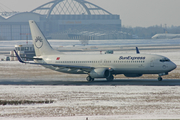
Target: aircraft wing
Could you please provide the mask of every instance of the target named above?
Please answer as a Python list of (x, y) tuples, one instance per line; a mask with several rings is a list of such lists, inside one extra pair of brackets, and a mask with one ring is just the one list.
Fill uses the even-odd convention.
[(77, 70), (78, 69), (85, 72), (90, 72), (93, 68), (94, 70), (94, 67), (86, 66), (81, 66), (67, 65), (52, 64), (40, 63), (36, 63), (23, 61), (21, 57), (17, 54), (16, 50), (13, 51), (15, 52), (17, 59), (18, 57), (19, 62), (29, 64), (39, 65), (46, 66), (51, 66), (59, 68), (68, 68), (72, 70)]

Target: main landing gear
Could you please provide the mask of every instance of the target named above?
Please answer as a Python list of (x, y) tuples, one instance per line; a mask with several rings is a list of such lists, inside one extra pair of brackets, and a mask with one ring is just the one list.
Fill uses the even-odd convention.
[(114, 76), (112, 75), (111, 75), (105, 79), (107, 79), (107, 81), (113, 81), (114, 80)]
[[(94, 80), (95, 79), (90, 76), (87, 76), (86, 79), (88, 82), (93, 82)], [(108, 82), (109, 80), (109, 82), (114, 80), (114, 76), (112, 75), (111, 75), (105, 79), (107, 79)]]
[(95, 79), (90, 76), (87, 76), (86, 79), (88, 82), (93, 82), (94, 80)]

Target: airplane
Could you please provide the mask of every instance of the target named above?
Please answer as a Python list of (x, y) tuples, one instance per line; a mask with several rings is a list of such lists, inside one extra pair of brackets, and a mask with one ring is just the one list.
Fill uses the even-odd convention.
[(169, 58), (160, 55), (146, 54), (141, 54), (139, 51), (138, 47), (136, 47), (136, 54), (128, 54), (130, 53), (116, 55), (118, 54), (110, 54), (88, 55), (90, 54), (84, 55), (68, 55), (63, 53), (59, 51), (54, 50), (49, 43), (37, 25), (35, 21), (31, 20), (29, 22), (30, 27), (36, 56), (33, 58), (35, 62), (31, 62), (23, 61), (21, 57), (17, 54), (16, 50), (14, 50), (15, 53), (20, 63), (32, 64), (41, 65), (52, 70), (54, 70), (60, 72), (72, 74), (87, 74), (87, 78), (85, 79), (89, 82), (93, 82), (96, 78), (106, 78), (107, 81), (113, 81), (114, 79), (114, 75), (123, 74), (127, 77), (140, 77), (144, 74), (159, 74), (158, 81), (163, 81), (162, 76), (166, 75), (177, 67)]
[(152, 37), (152, 39), (175, 39), (180, 38), (180, 34), (173, 34), (166, 33), (162, 34), (157, 34)]

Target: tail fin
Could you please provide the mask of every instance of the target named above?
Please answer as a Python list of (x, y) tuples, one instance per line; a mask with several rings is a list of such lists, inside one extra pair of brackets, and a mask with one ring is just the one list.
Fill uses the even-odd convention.
[(52, 53), (54, 50), (50, 45), (49, 43), (39, 28), (35, 22), (36, 21), (30, 20), (29, 23), (31, 31), (31, 33), (33, 41), (35, 52), (37, 57), (38, 56), (44, 55), (48, 55), (52, 54)]

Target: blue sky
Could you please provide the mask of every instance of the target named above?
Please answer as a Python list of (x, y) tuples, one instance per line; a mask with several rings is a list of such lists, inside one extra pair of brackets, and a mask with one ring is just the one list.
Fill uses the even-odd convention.
[[(180, 0), (86, 0), (93, 3), (105, 9), (114, 14), (116, 14), (120, 15), (122, 21), (122, 25), (126, 26), (130, 26), (134, 27), (138, 26), (145, 27), (156, 25), (163, 25), (167, 24), (167, 26), (171, 26), (172, 25), (176, 26), (180, 26), (180, 17), (179, 13), (180, 9)], [(2, 6), (2, 4), (15, 11), (29, 11), (47, 2), (52, 1), (50, 0), (0, 0), (0, 6)]]

